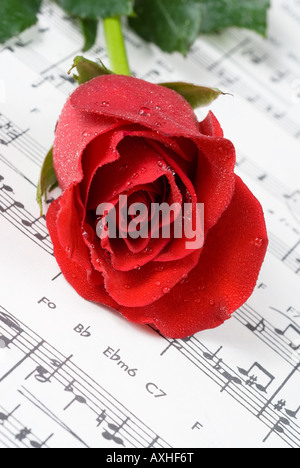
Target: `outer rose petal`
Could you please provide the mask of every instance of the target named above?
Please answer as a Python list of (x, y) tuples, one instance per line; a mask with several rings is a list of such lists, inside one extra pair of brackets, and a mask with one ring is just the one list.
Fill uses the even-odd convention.
[(84, 113), (93, 113), (108, 117), (112, 117), (132, 123), (137, 123), (160, 133), (172, 136), (197, 136), (199, 132), (197, 119), (193, 110), (186, 100), (177, 93), (169, 89), (136, 78), (117, 75), (108, 75), (96, 78), (82, 85), (75, 90), (71, 97), (71, 102), (74, 108)]
[(154, 323), (164, 335), (174, 338), (183, 338), (205, 329), (214, 328), (220, 325), (250, 297), (256, 284), (265, 255), (268, 243), (265, 222), (263, 212), (259, 203), (240, 178), (236, 177), (236, 188), (231, 204), (218, 223), (210, 232), (208, 236), (198, 264), (190, 273), (184, 281), (174, 287), (171, 293), (147, 307), (141, 308), (120, 308), (121, 313), (133, 322), (146, 323)]
[(97, 302), (111, 307), (118, 310), (118, 304), (109, 296), (104, 287), (103, 278), (102, 274), (93, 269), (92, 265), (90, 265), (90, 270), (83, 268), (77, 262), (70, 259), (68, 254), (59, 241), (57, 229), (57, 219), (61, 208), (60, 203), (62, 198), (59, 198), (51, 204), (47, 213), (47, 225), (53, 244), (55, 257), (60, 267), (65, 278), (78, 293), (82, 297), (87, 300)]
[(53, 151), (53, 161), (59, 184), (63, 191), (72, 184), (79, 183), (83, 178), (83, 174), (81, 164), (81, 159), (86, 146), (98, 137), (123, 124), (112, 119), (99, 116), (95, 114), (91, 114), (80, 112), (73, 108), (69, 99), (64, 107), (58, 122), (55, 135), (55, 139)]
[(200, 136), (196, 142), (200, 151), (198, 166), (194, 184), (196, 193), (198, 198), (198, 202), (204, 203), (205, 207), (205, 230), (206, 232), (214, 226), (218, 221), (220, 217), (230, 204), (235, 188), (235, 176), (234, 171), (236, 160), (236, 155), (234, 146), (230, 141), (222, 137), (223, 132), (217, 120), (211, 111), (205, 120), (199, 124), (200, 130), (207, 133)]

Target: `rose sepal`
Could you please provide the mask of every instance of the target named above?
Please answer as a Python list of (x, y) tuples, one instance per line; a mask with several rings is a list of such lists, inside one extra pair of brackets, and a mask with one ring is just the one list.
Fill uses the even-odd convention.
[(36, 199), (40, 208), (41, 216), (43, 215), (43, 197), (47, 198), (46, 197), (48, 192), (50, 192), (55, 189), (59, 185), (57, 179), (56, 173), (53, 164), (53, 146), (49, 151), (45, 159), (42, 167), (39, 181), (37, 187)]

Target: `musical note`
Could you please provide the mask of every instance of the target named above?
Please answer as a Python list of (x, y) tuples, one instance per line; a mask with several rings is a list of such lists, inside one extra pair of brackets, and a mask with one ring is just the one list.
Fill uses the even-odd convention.
[(6, 414), (2, 412), (0, 412), (0, 424), (3, 425), (4, 425), (5, 422), (19, 409), (21, 405), (18, 405), (15, 409), (10, 412), (11, 413)]
[(6, 213), (7, 212), (13, 208), (15, 207), (19, 209), (25, 209), (25, 206), (21, 203), (17, 201), (15, 201), (8, 206), (9, 207), (4, 208), (1, 206), (0, 205), (0, 210), (2, 213)]
[(298, 327), (297, 329), (296, 326), (292, 324), (289, 324), (286, 329), (282, 331), (282, 330), (276, 328), (275, 331), (278, 335), (283, 336), (285, 336), (288, 331), (291, 330), (295, 332), (297, 336), (296, 343), (295, 345), (295, 339), (291, 340), (289, 345), (294, 351), (298, 351), (296, 350), (300, 349), (300, 344), (298, 344), (299, 339), (300, 335), (300, 331)]
[(44, 343), (43, 339), (42, 341), (36, 344), (32, 349), (27, 352), (23, 358), (19, 361), (8, 371), (0, 378), (0, 382), (2, 382), (13, 372), (20, 366), (37, 351)]
[(64, 391), (74, 394), (74, 398), (70, 402), (64, 409), (64, 411), (68, 409), (74, 402), (77, 402), (81, 404), (86, 404), (87, 402), (86, 398), (80, 395), (76, 395), (74, 392), (74, 385), (76, 382), (74, 378), (64, 389)]
[(12, 187), (11, 187), (7, 185), (3, 185), (0, 189), (0, 191), (5, 191), (10, 193), (14, 192), (13, 191)]
[(101, 414), (99, 415), (98, 416), (96, 420), (97, 424), (98, 422), (97, 427), (99, 427), (102, 423), (102, 422), (106, 420), (107, 414), (106, 415), (106, 410), (103, 410)]
[(43, 217), (39, 217), (33, 220), (34, 221), (30, 221), (23, 219), (21, 220), (23, 225), (27, 227), (31, 227), (42, 219), (45, 219), (45, 216), (41, 216)]
[(34, 371), (29, 374), (25, 379), (26, 380), (27, 380), (36, 372), (35, 378), (38, 382), (42, 383), (46, 383), (51, 382), (51, 380), (67, 363), (74, 356), (72, 355), (71, 355), (62, 362), (57, 360), (53, 359), (50, 360), (50, 364), (55, 368), (52, 372), (50, 372), (40, 365), (36, 367)]
[(242, 382), (238, 377), (234, 376), (227, 371), (225, 370), (224, 369), (221, 373), (227, 380), (227, 381), (221, 390), (221, 394), (222, 393), (228, 388), (231, 383), (235, 383), (237, 385), (242, 385)]
[(35, 376), (35, 378), (38, 382), (43, 383), (47, 382), (48, 380), (49, 379), (45, 376), (50, 373), (42, 366), (40, 366), (40, 365), (36, 367), (34, 371), (27, 375), (28, 376), (24, 379), (27, 380), (34, 374), (37, 373)]
[(13, 343), (20, 336), (23, 331), (23, 330), (15, 320), (8, 315), (4, 313), (0, 312), (0, 320), (3, 323), (16, 333), (16, 335), (11, 338), (9, 338), (1, 333), (0, 338), (0, 348), (8, 348), (9, 350), (9, 345)]
[(43, 241), (47, 239), (49, 236), (49, 234), (41, 235), (40, 233), (37, 233), (33, 235), (40, 241)]
[(247, 323), (246, 327), (251, 331), (253, 332), (258, 331), (256, 332), (263, 333), (265, 330), (265, 322), (263, 318), (256, 326), (252, 325), (249, 323)]
[(37, 442), (34, 440), (30, 440), (30, 445), (34, 448), (41, 448), (46, 445), (46, 443), (55, 435), (53, 434), (52, 434), (46, 438), (43, 442)]
[(282, 426), (282, 425), (289, 426), (290, 424), (289, 420), (283, 417), (280, 417), (279, 419), (265, 438), (264, 437), (263, 443), (265, 443), (274, 432), (280, 433), (280, 434), (284, 433), (284, 429)]
[(117, 435), (120, 431), (127, 423), (130, 419), (131, 418), (126, 418), (123, 422), (123, 423), (118, 426), (118, 425), (113, 424), (109, 423), (108, 426), (108, 428), (113, 432), (111, 433), (106, 430), (102, 433), (102, 435), (106, 440), (113, 441), (117, 444), (119, 445), (123, 445), (124, 447), (124, 442), (122, 438), (121, 437), (117, 437)]
[[(209, 354), (211, 353), (204, 352), (203, 355), (207, 360), (212, 361), (216, 358), (219, 353), (223, 348), (222, 346), (213, 354)], [(216, 363), (214, 367), (216, 370), (220, 370), (221, 368), (220, 364), (224, 361), (220, 358), (217, 363)]]
[(267, 393), (267, 390), (272, 383), (275, 379), (275, 377), (264, 368), (257, 362), (256, 362), (248, 369), (250, 370), (241, 369), (243, 368), (238, 368), (239, 372), (243, 375), (249, 377), (249, 375), (252, 371), (252, 370), (256, 368), (264, 374), (268, 379), (268, 381), (266, 385), (261, 385), (263, 384), (256, 383), (258, 378), (254, 375), (250, 376), (249, 380), (244, 384), (251, 386), (255, 385), (258, 390), (264, 393)]
[(300, 406), (294, 411), (287, 409), (285, 409), (286, 414), (292, 418), (295, 419), (297, 419), (298, 412), (300, 411)]
[[(166, 349), (164, 349), (160, 355), (161, 356), (162, 356), (172, 347), (173, 347), (178, 350), (184, 349), (181, 343), (178, 340), (174, 339), (169, 342), (169, 344)], [(187, 343), (192, 339), (192, 337), (188, 337), (186, 338), (181, 340), (182, 342)]]
[(80, 395), (75, 395), (73, 400), (71, 400), (69, 404), (64, 408), (64, 412), (65, 411), (72, 405), (73, 405), (74, 402), (77, 402), (81, 404), (85, 404), (87, 403), (86, 398), (85, 398)]

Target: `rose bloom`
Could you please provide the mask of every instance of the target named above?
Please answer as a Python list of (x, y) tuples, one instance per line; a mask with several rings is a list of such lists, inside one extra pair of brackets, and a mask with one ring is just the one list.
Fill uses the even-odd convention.
[[(265, 256), (268, 242), (264, 217), (261, 205), (234, 171), (235, 163), (235, 151), (231, 142), (223, 138), (222, 129), (212, 113), (199, 123), (193, 110), (185, 99), (172, 90), (131, 77), (110, 75), (96, 78), (78, 87), (68, 100), (62, 112), (56, 130), (53, 156), (54, 164), (62, 195), (50, 205), (47, 215), (47, 224), (53, 243), (55, 256), (65, 278), (83, 298), (105, 305), (119, 312), (133, 323), (152, 324), (164, 335), (174, 338), (183, 338), (202, 330), (218, 327), (252, 295)], [(198, 202), (204, 204), (204, 242), (193, 249), (187, 248), (187, 239), (183, 232), (182, 238), (150, 236), (134, 239), (121, 233), (115, 238), (97, 236), (97, 206), (107, 202), (118, 211), (120, 195), (127, 196), (128, 204), (141, 203), (148, 207), (152, 203), (183, 204), (189, 202), (194, 208)], [(181, 214), (176, 213), (169, 219), (171, 224)], [(122, 231), (121, 220), (117, 217), (117, 230)], [(160, 229), (165, 221), (160, 220)]]

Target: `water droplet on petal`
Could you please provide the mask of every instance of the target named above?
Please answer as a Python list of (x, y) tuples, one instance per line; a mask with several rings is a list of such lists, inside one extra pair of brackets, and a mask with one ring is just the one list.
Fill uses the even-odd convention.
[(150, 109), (147, 107), (142, 107), (139, 111), (139, 115), (147, 117), (151, 117), (151, 109)]
[(125, 287), (124, 285), (125, 289), (129, 290), (130, 289), (130, 285), (126, 284), (125, 283)]
[(166, 287), (164, 289), (163, 287), (163, 292), (164, 294), (168, 294), (170, 292), (170, 288)]
[(147, 170), (145, 167), (143, 167), (140, 169), (140, 173), (143, 174), (148, 171)]
[(256, 238), (254, 241), (254, 245), (257, 247), (262, 247), (263, 243), (263, 239), (261, 238)]
[(161, 111), (161, 107), (157, 105), (155, 108), (155, 109), (159, 111), (160, 109)]
[(214, 306), (215, 304), (215, 300), (214, 299), (210, 299), (209, 303), (210, 303), (211, 306)]
[(158, 161), (158, 164), (157, 162), (158, 167), (164, 170), (168, 169), (167, 168), (167, 166), (165, 162), (163, 161)]
[(196, 299), (193, 301), (197, 304), (199, 304), (201, 301), (201, 299)]
[(106, 107), (106, 108), (110, 106), (110, 103), (107, 101), (103, 101), (101, 104), (102, 107)]

